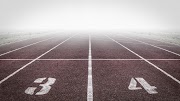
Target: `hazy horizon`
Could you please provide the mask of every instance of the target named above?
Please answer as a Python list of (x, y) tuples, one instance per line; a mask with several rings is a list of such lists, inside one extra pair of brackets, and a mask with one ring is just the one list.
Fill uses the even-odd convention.
[(1, 11), (0, 18), (0, 29), (3, 30), (62, 30), (101, 30), (103, 31), (108, 30), (112, 31), (121, 30), (170, 30), (175, 31), (180, 30), (180, 15), (179, 11), (180, 7), (180, 1), (176, 0), (50, 0), (0, 0), (0, 13)]

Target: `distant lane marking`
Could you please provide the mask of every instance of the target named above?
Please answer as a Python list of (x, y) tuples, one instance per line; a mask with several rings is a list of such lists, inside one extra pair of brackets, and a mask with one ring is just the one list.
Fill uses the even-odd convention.
[[(0, 47), (6, 45), (15, 43), (27, 40), (33, 39), (46, 36), (48, 35), (46, 34), (42, 36), (37, 36), (39, 37), (35, 36), (30, 38), (19, 40), (11, 42), (8, 42), (0, 44)], [(49, 32), (44, 32), (47, 33)]]
[(0, 44), (0, 46), (2, 46), (15, 43), (27, 40), (35, 38), (38, 38), (36, 37), (31, 37), (33, 38), (24, 39), (16, 41), (3, 43), (4, 44)]
[(92, 76), (92, 60), (91, 47), (91, 35), (89, 35), (89, 49), (88, 62), (88, 79), (87, 92), (87, 101), (93, 101), (93, 89)]
[(137, 41), (141, 43), (143, 43), (147, 45), (149, 45), (156, 48), (160, 49), (173, 54), (179, 56), (180, 56), (180, 54), (176, 53), (166, 49), (153, 45), (142, 41), (138, 40), (125, 36), (122, 36), (128, 38), (129, 39)]
[[(163, 47), (175, 47), (175, 46), (168, 46), (168, 45), (157, 45), (159, 47), (163, 46)], [(177, 47), (177, 46), (176, 46)]]
[[(88, 59), (36, 59), (39, 61), (72, 61), (70, 60), (75, 61), (79, 61), (77, 60), (81, 61), (86, 60), (90, 60)], [(115, 60), (121, 60), (119, 61), (123, 60), (121, 61), (127, 61), (125, 60), (129, 61), (133, 60), (131, 61), (135, 61), (138, 60), (136, 61), (142, 60), (144, 59), (90, 59), (94, 61), (96, 60), (99, 61), (103, 60), (101, 61), (105, 60), (103, 61), (109, 60), (113, 61), (113, 60), (117, 61)], [(0, 60), (5, 61), (22, 61), (25, 60), (23, 61), (31, 60), (35, 60), (33, 59), (0, 59)], [(148, 60), (157, 60), (162, 61), (160, 60), (165, 61), (169, 61), (180, 60), (180, 59), (145, 59)]]
[(76, 35), (72, 36), (60, 43), (52, 48), (41, 55), (31, 61), (25, 65), (14, 72), (0, 81), (0, 85), (1, 84), (8, 79), (13, 76), (17, 73), (23, 69), (37, 60), (43, 56), (48, 53), (62, 44), (70, 39), (75, 36)]
[[(36, 95), (42, 95), (46, 94), (50, 91), (51, 87), (51, 85), (53, 85), (55, 83), (56, 79), (54, 78), (48, 78), (48, 81), (46, 83), (38, 85), (42, 87), (40, 91), (35, 94)], [(37, 88), (38, 87), (28, 87), (25, 91), (26, 94), (33, 95), (35, 91)], [(34, 83), (41, 83), (47, 78), (39, 78), (35, 80)]]
[(116, 43), (120, 45), (129, 51), (134, 54), (148, 63), (163, 73), (167, 76), (169, 77), (173, 80), (180, 84), (180, 81), (166, 72), (154, 64), (149, 61), (138, 54), (128, 48), (120, 43), (113, 39), (108, 36), (106, 36)]
[(142, 44), (144, 43), (140, 43), (128, 42), (123, 42), (121, 43), (132, 44)]
[[(137, 87), (137, 82), (136, 81), (137, 80), (149, 94), (157, 94), (158, 92), (155, 89), (157, 89), (155, 86), (151, 86), (150, 84), (148, 84), (146, 80), (143, 79), (143, 78), (136, 78), (134, 79), (134, 78), (131, 78), (130, 84), (128, 88), (129, 90), (139, 90), (139, 89), (143, 89), (141, 87)], [(135, 79), (137, 79), (135, 80)]]
[(166, 42), (161, 40), (148, 38), (145, 36), (141, 36), (141, 37), (152, 40), (157, 41), (168, 44), (173, 45), (179, 46), (180, 48), (180, 45), (172, 42), (173, 43), (169, 42)]
[(42, 42), (55, 38), (53, 37), (40, 41), (27, 45), (13, 50), (0, 54), (0, 56), (2, 56), (12, 52), (14, 52), (21, 49), (34, 45), (39, 43)]

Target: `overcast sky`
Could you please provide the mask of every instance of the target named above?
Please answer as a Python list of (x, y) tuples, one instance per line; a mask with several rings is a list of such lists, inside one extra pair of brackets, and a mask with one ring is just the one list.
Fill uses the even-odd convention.
[(180, 0), (0, 0), (0, 29), (55, 29), (78, 30), (105, 30), (110, 29), (108, 30), (119, 29), (126, 29), (131, 30), (131, 29), (164, 30), (162, 29), (169, 30), (180, 30)]

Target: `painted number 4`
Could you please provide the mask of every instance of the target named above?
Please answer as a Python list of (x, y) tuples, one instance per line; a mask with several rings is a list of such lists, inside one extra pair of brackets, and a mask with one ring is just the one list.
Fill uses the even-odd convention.
[[(51, 85), (53, 85), (55, 83), (56, 79), (54, 78), (48, 78), (48, 81), (46, 83), (38, 85), (42, 87), (42, 89), (38, 92), (34, 95), (42, 95), (46, 94), (50, 91), (51, 87)], [(33, 95), (34, 94), (36, 89), (38, 88), (36, 87), (28, 87), (25, 91), (26, 94)], [(45, 78), (39, 78), (35, 80), (34, 83), (41, 83), (45, 80), (47, 79)]]
[[(139, 90), (139, 89), (143, 89), (141, 87), (137, 87), (137, 81), (142, 85), (143, 88), (150, 94), (156, 94), (159, 93), (155, 90), (156, 88), (155, 86), (152, 86), (148, 84), (143, 78), (136, 78), (134, 79), (134, 78), (131, 78), (131, 80), (128, 88), (129, 90)], [(135, 80), (135, 79), (137, 79)], [(136, 80), (138, 80), (136, 81)]]

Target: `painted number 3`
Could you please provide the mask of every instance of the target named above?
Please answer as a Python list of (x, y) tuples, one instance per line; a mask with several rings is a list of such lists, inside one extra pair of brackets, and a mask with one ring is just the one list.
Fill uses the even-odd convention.
[[(38, 87), (28, 87), (25, 91), (26, 94), (33, 95), (35, 93), (35, 95), (42, 95), (46, 94), (50, 91), (51, 87), (51, 85), (53, 85), (55, 83), (56, 79), (54, 78), (48, 78), (48, 81), (46, 83), (38, 85), (42, 87), (42, 89), (38, 92), (36, 94), (35, 91), (37, 88)], [(41, 83), (45, 80), (47, 79), (45, 78), (39, 78), (35, 80), (34, 83)]]

